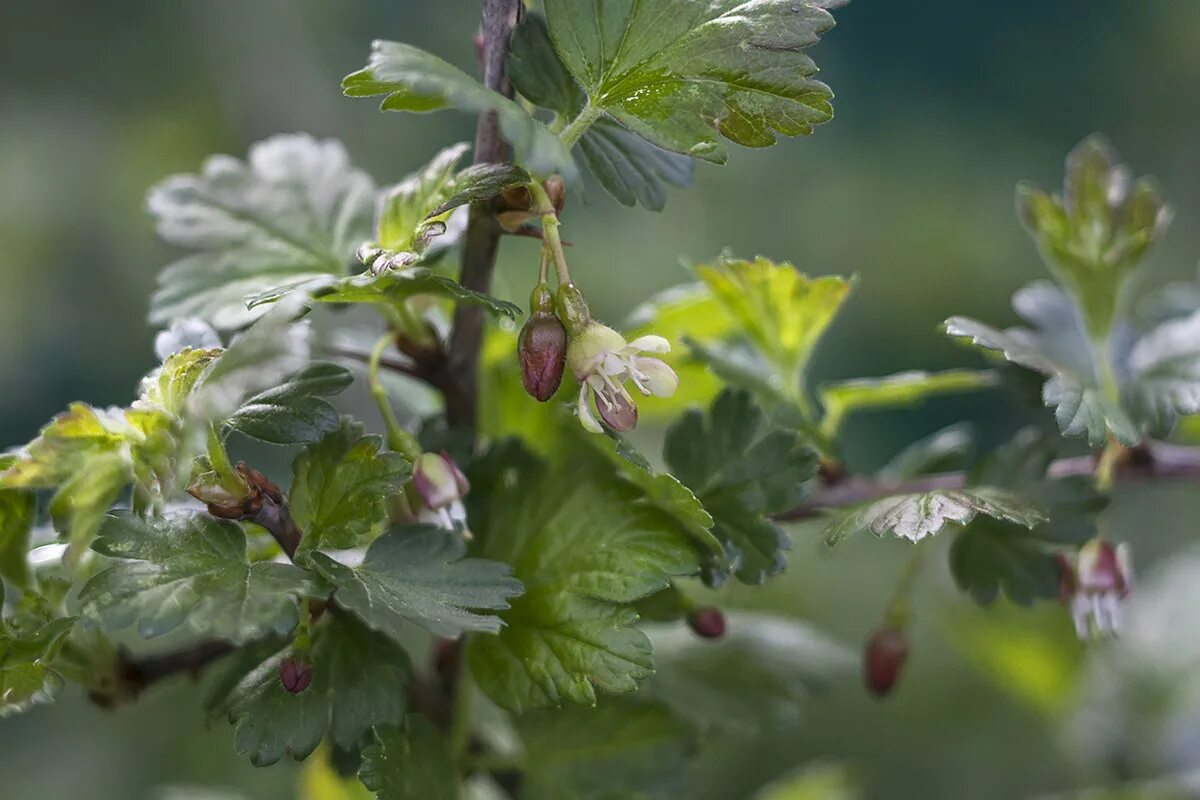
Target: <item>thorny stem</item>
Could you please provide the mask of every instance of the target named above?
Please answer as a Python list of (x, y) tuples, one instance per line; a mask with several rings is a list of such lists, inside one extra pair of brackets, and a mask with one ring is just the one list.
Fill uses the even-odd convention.
[(527, 184), (532, 195), (534, 203), (533, 211), (541, 215), (545, 243), (553, 257), (557, 277), (560, 284), (565, 286), (571, 283), (571, 278), (566, 261), (565, 254), (559, 232), (559, 220), (550, 197), (541, 184), (535, 180)]
[(421, 454), (421, 448), (413, 436), (401, 426), (393, 410), (388, 392), (381, 379), (380, 369), (383, 353), (393, 340), (393, 335), (390, 331), (382, 336), (375, 344), (368, 360), (367, 380), (370, 392), (378, 407), (386, 428), (388, 445), (393, 450), (402, 454), (410, 461), (415, 461)]

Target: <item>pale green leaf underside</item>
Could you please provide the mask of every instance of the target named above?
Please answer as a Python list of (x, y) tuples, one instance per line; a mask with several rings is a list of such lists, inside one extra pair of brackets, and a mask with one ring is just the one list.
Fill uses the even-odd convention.
[(762, 147), (775, 143), (777, 133), (792, 136), (806, 133), (832, 117), (831, 90), (812, 77), (818, 70), (805, 51), (835, 24), (827, 9), (835, 3), (794, 0), (717, 0), (710, 2), (686, 2), (682, 0), (613, 0), (599, 4), (590, 0), (548, 0), (545, 4), (554, 46), (567, 69), (586, 92), (591, 102), (639, 135), (664, 148), (722, 164), (727, 152), (718, 135), (745, 146)]
[(835, 435), (847, 414), (865, 410), (913, 405), (935, 395), (970, 391), (995, 384), (995, 377), (992, 373), (966, 370), (949, 370), (935, 373), (919, 371), (903, 372), (879, 378), (863, 378), (822, 386), (818, 393), (824, 412), (821, 424), (823, 432), (830, 436)]
[(826, 528), (823, 535), (827, 544), (834, 545), (857, 532), (868, 531), (880, 537), (889, 533), (899, 538), (917, 542), (940, 532), (947, 523), (966, 525), (979, 513), (1030, 528), (1046, 519), (1039, 510), (1009, 492), (988, 487), (973, 487), (961, 490), (937, 490), (921, 493), (898, 495), (867, 503), (841, 513)]

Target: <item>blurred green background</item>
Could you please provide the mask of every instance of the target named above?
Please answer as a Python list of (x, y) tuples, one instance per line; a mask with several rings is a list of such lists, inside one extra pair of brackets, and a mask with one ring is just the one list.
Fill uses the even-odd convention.
[[(1010, 292), (1044, 271), (1012, 212), (1012, 185), (1023, 177), (1054, 185), (1066, 151), (1090, 131), (1105, 131), (1138, 172), (1159, 175), (1178, 215), (1165, 244), (1152, 255), (1154, 284), (1190, 277), (1200, 248), (1200, 203), (1199, 2), (1064, 0), (993, 2), (857, 0), (838, 14), (839, 26), (814, 53), (836, 95), (837, 118), (812, 137), (761, 151), (735, 149), (727, 167), (699, 166), (694, 187), (673, 192), (662, 214), (622, 208), (594, 187), (565, 216), (573, 269), (602, 318), (617, 319), (654, 292), (689, 278), (677, 259), (708, 259), (722, 249), (789, 260), (808, 273), (858, 273), (861, 283), (817, 356), (817, 380), (979, 364), (978, 357), (939, 334), (937, 324), (952, 312), (1008, 323)], [(472, 70), (477, 3), (472, 0), (122, 0), (59, 2), (4, 1), (0, 10), (0, 445), (23, 443), (71, 399), (124, 404), (154, 357), (145, 312), (155, 273), (173, 254), (155, 240), (142, 206), (145, 189), (169, 173), (194, 170), (211, 151), (242, 155), (250, 143), (276, 132), (304, 131), (343, 139), (355, 160), (383, 182), (399, 179), (447, 142), (471, 139), (474, 121), (462, 115), (382, 116), (371, 102), (343, 99), (337, 82), (363, 63), (372, 37), (409, 41)], [(1200, 555), (1179, 556), (1195, 535), (1195, 488), (1159, 487), (1122, 493), (1108, 520), (1113, 537), (1133, 540), (1141, 579), (1131, 632), (1121, 643), (1082, 651), (1056, 608), (979, 611), (957, 593), (939, 565), (922, 584), (912, 661), (897, 696), (883, 704), (867, 699), (854, 672), (834, 681), (782, 735), (713, 744), (690, 797), (737, 800), (777, 774), (814, 760), (847, 764), (869, 798), (1015, 798), (1200, 768), (1200, 613), (1193, 602)], [(293, 767), (256, 770), (234, 754), (227, 725), (204, 726), (194, 687), (184, 683), (155, 689), (133, 706), (105, 713), (78, 697), (0, 723), (0, 797), (11, 800), (152, 798), (167, 784), (216, 784), (262, 800), (295, 797)], [(799, 617), (854, 649), (878, 619), (905, 550), (897, 543), (858, 539), (830, 554), (817, 546), (812, 528), (796, 527), (792, 569), (765, 589), (732, 588), (726, 602)], [(1042, 415), (1001, 391), (939, 400), (909, 411), (852, 418), (848, 425), (849, 460), (858, 467), (877, 466), (907, 441), (965, 417), (992, 443)], [(506, 244), (499, 274), (501, 291), (516, 295), (536, 256), (534, 243)]]

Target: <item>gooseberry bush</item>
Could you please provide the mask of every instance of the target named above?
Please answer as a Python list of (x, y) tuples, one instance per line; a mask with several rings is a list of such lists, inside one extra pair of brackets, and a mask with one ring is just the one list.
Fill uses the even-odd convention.
[[(333, 141), (284, 134), (253, 145), (244, 160), (220, 155), (151, 189), (147, 203), (161, 237), (184, 253), (161, 272), (150, 310), (158, 359), (127, 408), (72, 404), (29, 443), (0, 456), (0, 573), (6, 595), (0, 637), (0, 714), (24, 711), (76, 683), (97, 703), (115, 707), (164, 679), (207, 672), (206, 710), (231, 722), (233, 747), (257, 766), (294, 758), (384, 799), (677, 797), (699, 737), (727, 727), (774, 724), (825, 666), (796, 652), (785, 621), (706, 606), (698, 586), (759, 585), (786, 570), (790, 521), (821, 517), (828, 546), (864, 532), (910, 541), (911, 554), (861, 658), (868, 691), (892, 692), (908, 657), (909, 598), (925, 563), (945, 557), (958, 587), (980, 603), (1062, 601), (1084, 639), (1117, 633), (1132, 578), (1126, 532), (1105, 529), (1102, 513), (1117, 480), (1200, 474), (1198, 452), (1166, 440), (1200, 410), (1200, 291), (1178, 289), (1134, 302), (1142, 261), (1171, 218), (1153, 181), (1132, 176), (1101, 137), (1088, 138), (1069, 155), (1061, 192), (1018, 187), (1017, 210), (1053, 277), (1018, 291), (1012, 304), (1028, 326), (1006, 329), (958, 316), (944, 330), (995, 362), (989, 369), (917, 372), (809, 386), (806, 366), (855, 279), (807, 276), (785, 262), (725, 255), (693, 267), (695, 282), (657, 297), (614, 326), (593, 317), (585, 293), (605, 275), (572, 275), (562, 233), (583, 191), (582, 171), (622, 204), (660, 210), (668, 188), (689, 185), (695, 160), (725, 164), (729, 142), (755, 148), (806, 133), (832, 117), (831, 96), (807, 50), (831, 29), (838, 0), (544, 0), (544, 15), (515, 0), (484, 0), (479, 45), (482, 81), (411, 45), (381, 40), (342, 85), (345, 96), (381, 99), (382, 111), (462, 110), (479, 116), (475, 144), (450, 144), (399, 184), (380, 187)], [(960, 425), (913, 443), (877, 474), (854, 474), (841, 459), (840, 432), (848, 415), (1021, 381), (1022, 371), (1041, 375), (1040, 397), (1076, 450), (1064, 457), (1057, 434), (1032, 428), (976, 459)], [(535, 239), (525, 309), (490, 294), (497, 246), (511, 236)], [(626, 437), (642, 417), (668, 424), (662, 454), (642, 455)], [(364, 421), (342, 414), (337, 396), (361, 379), (379, 413)], [(271, 449), (289, 448), (290, 476), (239, 461)], [(433, 403), (397, 402), (399, 385), (424, 388)], [(764, 788), (761, 798), (788, 797), (786, 783)]]

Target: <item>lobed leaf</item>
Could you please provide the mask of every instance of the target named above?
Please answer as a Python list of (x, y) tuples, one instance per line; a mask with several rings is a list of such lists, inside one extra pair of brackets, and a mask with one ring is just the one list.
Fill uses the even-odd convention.
[[(33, 493), (19, 490), (6, 489), (0, 491), (0, 576), (19, 589), (26, 590), (31, 584), (32, 576), (27, 559), (31, 534), (36, 518), (37, 506), (36, 497)], [(0, 458), (0, 468), (4, 464)]]
[[(745, 390), (727, 390), (716, 398), (707, 417), (698, 410), (691, 410), (669, 429), (663, 455), (674, 475), (694, 492), (715, 522), (713, 533), (722, 541), (728, 559), (740, 581), (755, 584), (787, 567), (784, 551), (791, 546), (786, 533), (771, 521), (769, 516), (798, 506), (807, 494), (807, 484), (816, 472), (816, 457), (796, 432), (775, 428)], [(723, 577), (719, 574), (708, 576), (715, 583)]]
[(832, 438), (840, 428), (841, 422), (848, 414), (864, 410), (914, 405), (934, 395), (970, 391), (996, 384), (993, 373), (964, 370), (948, 370), (935, 373), (916, 371), (898, 373), (880, 378), (863, 378), (824, 385), (818, 392), (824, 412), (821, 424), (823, 433)]
[(380, 436), (364, 435), (361, 425), (344, 419), (339, 426), (297, 456), (293, 464), (293, 479), (289, 495), (289, 501), (294, 520), (303, 531), (302, 551), (325, 547), (346, 549), (359, 545), (370, 535), (382, 531), (388, 520), (387, 499), (400, 492), (411, 471), (411, 465), (400, 453), (380, 452), (383, 443)]
[(638, 618), (632, 603), (667, 586), (672, 577), (693, 574), (700, 568), (697, 550), (675, 519), (642, 499), (641, 490), (620, 477), (612, 462), (585, 448), (558, 453), (551, 465), (540, 461), (518, 447), (497, 448), (471, 474), (474, 498), (486, 498), (486, 508), (472, 507), (471, 525), (483, 555), (512, 564), (526, 591), (501, 615), (505, 626), (496, 636), (474, 639), (467, 655), (472, 673), (481, 688), (501, 707), (518, 712), (570, 703), (593, 705), (599, 692), (628, 693), (653, 672), (650, 643), (634, 625)]
[(471, 609), (508, 610), (510, 599), (522, 592), (522, 584), (511, 576), (511, 568), (506, 564), (478, 558), (464, 558), (465, 548), (460, 536), (430, 525), (413, 525), (390, 531), (371, 542), (361, 566), (349, 567), (320, 552), (310, 555), (312, 567), (335, 587), (338, 602), (364, 620), (369, 626), (402, 642), (407, 622), (419, 624), (436, 635), (453, 636), (467, 630), (497, 633), (504, 623), (501, 616), (479, 613)]
[(326, 362), (313, 362), (274, 387), (247, 398), (224, 422), (228, 427), (254, 439), (278, 445), (310, 444), (316, 442), (340, 426), (339, 412), (324, 397), (338, 394), (352, 383), (353, 377), (349, 370), (339, 365)]
[(759, 147), (774, 145), (776, 133), (792, 136), (811, 133), (814, 126), (832, 118), (831, 90), (812, 77), (818, 70), (805, 51), (835, 24), (827, 9), (841, 3), (782, 0), (719, 0), (703, 3), (657, 0), (598, 4), (585, 0), (547, 0), (545, 6), (553, 45), (566, 68), (586, 93), (590, 104), (658, 146), (717, 163), (726, 161), (726, 151), (717, 134), (744, 146)]
[(85, 613), (100, 618), (109, 629), (123, 629), (136, 623), (139, 634), (147, 638), (167, 634), (185, 625), (194, 632), (245, 643), (274, 633), (283, 634), (294, 628), (298, 620), (296, 597), (321, 595), (321, 587), (296, 566), (271, 562), (250, 563), (246, 550), (246, 535), (238, 524), (193, 512), (174, 512), (157, 519), (142, 519), (125, 513), (107, 517), (92, 548), (101, 554), (121, 561), (96, 574), (83, 587), (78, 598)]
[(824, 540), (831, 546), (858, 532), (868, 531), (880, 537), (888, 533), (915, 543), (940, 532), (947, 523), (967, 524), (980, 514), (1032, 528), (1047, 518), (1037, 508), (1011, 493), (990, 487), (979, 486), (960, 490), (947, 489), (893, 496), (869, 502), (840, 513), (824, 530)]
[(53, 701), (64, 684), (63, 678), (54, 667), (54, 660), (76, 620), (73, 616), (47, 621), (30, 630), (17, 632), (6, 626), (0, 626), (0, 717), (23, 712), (36, 705)]
[(460, 781), (459, 771), (441, 734), (425, 717), (417, 714), (409, 714), (402, 729), (392, 726), (377, 728), (375, 734), (376, 740), (363, 751), (363, 763), (358, 774), (362, 783), (381, 800), (405, 800), (409, 798), (425, 800), (458, 800)]

